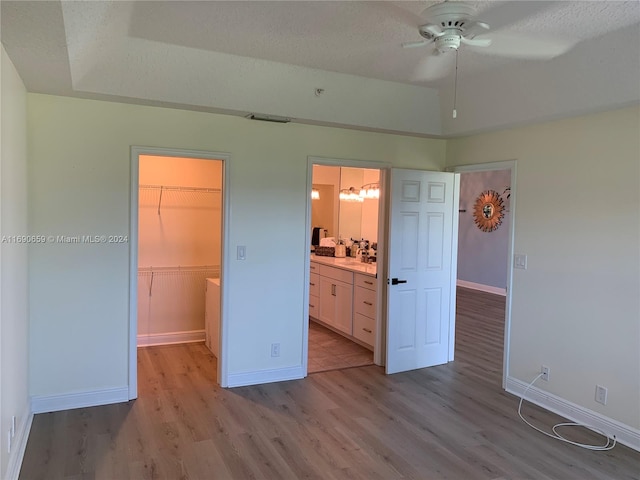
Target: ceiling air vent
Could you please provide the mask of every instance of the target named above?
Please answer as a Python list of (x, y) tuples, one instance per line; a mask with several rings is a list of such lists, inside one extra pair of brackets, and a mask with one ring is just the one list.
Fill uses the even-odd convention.
[(291, 118), (281, 116), (273, 115), (253, 114), (249, 114), (244, 117), (253, 120), (257, 120), (269, 122), (282, 123), (287, 123), (291, 122)]

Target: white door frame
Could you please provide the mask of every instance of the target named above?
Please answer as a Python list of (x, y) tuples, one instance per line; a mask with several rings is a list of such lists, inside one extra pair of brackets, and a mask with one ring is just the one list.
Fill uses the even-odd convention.
[(221, 282), (220, 357), (218, 361), (218, 370), (217, 374), (218, 382), (225, 387), (227, 383), (227, 332), (226, 323), (228, 307), (227, 294), (224, 278), (228, 278), (227, 273), (228, 266), (227, 251), (229, 228), (230, 197), (229, 192), (230, 163), (231, 155), (226, 153), (179, 149), (137, 146), (132, 146), (130, 154), (130, 215), (129, 246), (129, 306), (128, 393), (130, 400), (137, 398), (137, 329), (138, 253), (138, 214), (139, 202), (138, 198), (139, 182), (139, 156), (144, 155), (216, 160), (221, 161), (223, 166), (222, 206), (223, 210), (222, 227), (221, 266), (220, 270)]
[(472, 165), (450, 166), (445, 170), (458, 173), (465, 173), (485, 171), (510, 170), (511, 175), (510, 218), (508, 248), (508, 259), (507, 282), (505, 304), (505, 321), (504, 336), (502, 389), (506, 389), (506, 381), (509, 375), (510, 341), (511, 320), (512, 288), (514, 249), (515, 227), (516, 199), (516, 168), (517, 164), (516, 160), (503, 161), (477, 164)]
[[(387, 255), (385, 238), (388, 206), (387, 183), (391, 166), (389, 162), (308, 156), (307, 161), (306, 216), (305, 251), (308, 252), (311, 244), (311, 195), (314, 164), (341, 167), (349, 167), (380, 170), (380, 186), (381, 192), (378, 213), (378, 252), (381, 252), (382, 262), (377, 262), (377, 292), (376, 338), (374, 348), (374, 364), (383, 366), (385, 362), (386, 348), (386, 315), (382, 315), (387, 303), (382, 301), (386, 293), (386, 271)], [(304, 375), (308, 375), (308, 337), (309, 301), (310, 257), (308, 253), (305, 257), (304, 267), (305, 283), (304, 292), (303, 313), (302, 362)]]

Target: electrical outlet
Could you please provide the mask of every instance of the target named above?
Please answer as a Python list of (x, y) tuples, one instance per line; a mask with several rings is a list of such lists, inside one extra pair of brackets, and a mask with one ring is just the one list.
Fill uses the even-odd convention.
[(271, 356), (274, 357), (279, 357), (280, 355), (280, 344), (278, 343), (273, 343), (271, 346)]
[(542, 373), (541, 379), (545, 381), (549, 381), (550, 369), (548, 366), (542, 365), (541, 368), (541, 375)]
[(607, 401), (607, 399), (608, 389), (605, 387), (600, 385), (596, 385), (595, 400), (595, 401), (604, 405), (606, 405)]

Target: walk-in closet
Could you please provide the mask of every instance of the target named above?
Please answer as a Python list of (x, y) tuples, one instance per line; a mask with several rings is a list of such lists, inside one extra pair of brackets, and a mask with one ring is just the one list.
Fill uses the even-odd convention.
[(217, 160), (140, 155), (139, 160), (138, 236), (138, 347), (144, 347), (182, 343), (202, 342), (217, 356), (220, 310), (219, 296), (222, 243), (222, 209), (223, 161)]

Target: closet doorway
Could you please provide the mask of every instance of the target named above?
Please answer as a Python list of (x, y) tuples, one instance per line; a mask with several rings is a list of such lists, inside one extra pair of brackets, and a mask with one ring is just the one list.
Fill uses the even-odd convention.
[(160, 368), (178, 368), (182, 363), (187, 372), (189, 359), (183, 356), (180, 346), (187, 343), (198, 344), (188, 350), (208, 359), (206, 364), (211, 366), (211, 371), (205, 373), (219, 384), (221, 375), (221, 333), (223, 277), (225, 206), (225, 162), (229, 156), (196, 152), (132, 149), (132, 154), (130, 298), (130, 325), (129, 382), (130, 398), (137, 398), (137, 370), (139, 362), (152, 362)]

